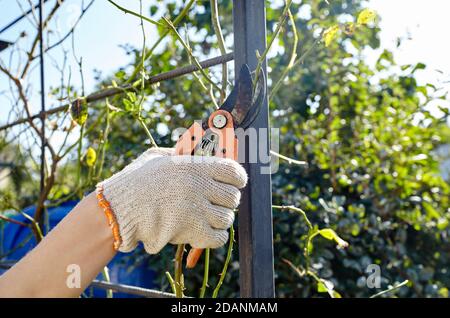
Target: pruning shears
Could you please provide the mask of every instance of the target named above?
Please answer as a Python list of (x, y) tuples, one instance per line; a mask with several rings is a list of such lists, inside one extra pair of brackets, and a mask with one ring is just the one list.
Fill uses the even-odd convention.
[[(240, 70), (237, 83), (221, 107), (206, 118), (200, 122), (196, 122), (186, 131), (180, 137), (176, 145), (175, 151), (177, 155), (214, 156), (238, 160), (238, 140), (235, 133), (235, 129), (239, 128), (244, 129), (248, 128), (258, 115), (264, 100), (266, 87), (264, 74), (261, 73), (254, 89), (251, 73), (248, 65), (244, 64)], [(188, 254), (186, 268), (194, 268), (201, 255), (203, 250), (201, 249), (192, 248)]]

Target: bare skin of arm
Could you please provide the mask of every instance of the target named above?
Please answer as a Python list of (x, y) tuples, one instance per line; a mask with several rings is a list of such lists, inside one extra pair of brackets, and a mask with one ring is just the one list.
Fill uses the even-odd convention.
[[(241, 194), (239, 190), (246, 185), (247, 175), (243, 167), (233, 160), (213, 157), (192, 161), (191, 156), (182, 156), (176, 160), (172, 159), (173, 149), (151, 148), (126, 167), (101, 183), (98, 189), (104, 196), (115, 215), (121, 238), (119, 248), (120, 252), (131, 252), (141, 241), (147, 253), (156, 255), (167, 243), (186, 244), (200, 248), (216, 248), (224, 245), (228, 238), (227, 230), (234, 221), (234, 210), (238, 206)], [(98, 204), (95, 192), (86, 197), (28, 254), (7, 272), (0, 277), (0, 297), (78, 297), (102, 269), (115, 256), (113, 231), (108, 224), (108, 218)], [(173, 207), (181, 207), (174, 211)]]
[[(13, 267), (0, 277), (0, 297), (78, 297), (116, 253), (113, 248), (113, 237), (112, 232), (108, 225), (106, 216), (97, 203), (94, 192), (86, 197), (44, 238), (40, 244), (24, 257)], [(68, 288), (67, 281), (72, 272), (68, 272), (68, 268), (72, 263), (80, 267), (80, 288)]]

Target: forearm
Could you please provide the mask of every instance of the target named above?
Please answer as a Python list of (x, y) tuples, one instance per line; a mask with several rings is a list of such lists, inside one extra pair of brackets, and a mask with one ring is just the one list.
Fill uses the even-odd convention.
[[(43, 240), (40, 244), (0, 278), (0, 297), (78, 297), (102, 269), (113, 257), (116, 253), (113, 248), (113, 237), (112, 232), (108, 225), (107, 220), (102, 210), (97, 204), (95, 194), (91, 193), (78, 204)], [(68, 276), (77, 274), (67, 270), (80, 268), (80, 288), (74, 288), (73, 284), (67, 284)]]

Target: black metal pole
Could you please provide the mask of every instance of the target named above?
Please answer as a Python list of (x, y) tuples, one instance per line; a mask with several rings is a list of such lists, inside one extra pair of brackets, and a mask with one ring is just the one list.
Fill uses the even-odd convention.
[[(190, 65), (182, 67), (170, 71), (151, 76), (146, 80), (146, 84), (149, 85), (186, 75), (198, 70), (197, 65)], [(86, 97), (86, 101), (89, 103), (97, 101), (134, 89), (134, 85), (130, 83), (130, 85), (113, 88), (102, 89), (90, 94)], [(233, 52), (202, 61), (200, 64), (204, 69), (231, 61), (234, 57), (234, 53)], [(0, 126), (0, 131), (13, 127), (17, 125), (29, 122), (31, 120), (40, 119), (43, 114), (39, 113), (28, 117), (19, 119), (11, 123)], [(70, 104), (63, 105), (53, 108), (45, 112), (47, 116), (67, 110), (70, 106)]]
[[(274, 297), (275, 292), (274, 283), (272, 212), (271, 201), (271, 174), (261, 173), (261, 166), (267, 168), (267, 164), (262, 163), (259, 155), (256, 163), (244, 163), (245, 167), (249, 176), (249, 183), (244, 191), (238, 215), (239, 254), (240, 268), (240, 297)], [(258, 62), (256, 55), (256, 49), (262, 54), (266, 46), (266, 31), (265, 0), (233, 0), (233, 9), (235, 69), (238, 72), (242, 64), (247, 63), (252, 71), (254, 70)], [(267, 95), (262, 109), (250, 128), (264, 128), (269, 129)], [(266, 155), (269, 156), (269, 139), (259, 141), (259, 148), (263, 143), (266, 147)], [(245, 152), (248, 159), (249, 147), (247, 142)], [(266, 62), (261, 71), (266, 73)]]
[[(23, 19), (25, 17), (33, 11), (33, 7), (31, 7), (27, 12), (23, 13), (23, 14), (12, 21), (0, 30), (0, 34), (7, 30)], [(41, 6), (41, 2), (35, 6), (34, 5), (34, 9), (40, 8)], [(45, 0), (42, 2), (46, 2), (49, 0)]]
[[(42, 129), (41, 134), (41, 155), (40, 178), (40, 191), (41, 195), (43, 194), (45, 185), (45, 131), (45, 121), (46, 117), (45, 112), (45, 88), (44, 65), (44, 50), (43, 27), (43, 8), (44, 0), (40, 0), (39, 15), (39, 29), (40, 49), (39, 47), (40, 55), (40, 68), (41, 102), (41, 125)], [(39, 222), (40, 220), (36, 220)]]

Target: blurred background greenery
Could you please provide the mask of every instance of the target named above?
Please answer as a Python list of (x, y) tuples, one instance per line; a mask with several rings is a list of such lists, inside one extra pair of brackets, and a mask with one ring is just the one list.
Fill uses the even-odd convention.
[[(369, 297), (377, 291), (366, 287), (367, 265), (374, 264), (381, 266), (381, 288), (408, 280), (408, 285), (395, 293), (401, 297), (447, 297), (450, 286), (449, 201), (449, 178), (439, 163), (447, 159), (450, 130), (448, 126), (448, 108), (440, 107), (439, 100), (449, 100), (434, 84), (419, 85), (414, 74), (427, 66), (419, 61), (411, 65), (399, 65), (390, 51), (385, 50), (379, 55), (375, 67), (368, 64), (360, 53), (363, 48), (379, 48), (379, 29), (376, 24), (340, 35), (327, 47), (314, 44), (320, 35), (320, 30), (355, 19), (364, 7), (361, 0), (342, 0), (328, 1), (306, 0), (291, 6), (299, 36), (298, 56), (312, 47), (312, 53), (300, 64), (293, 68), (269, 104), (271, 125), (280, 129), (280, 154), (308, 162), (308, 166), (296, 166), (281, 160), (279, 171), (273, 175), (273, 203), (279, 205), (293, 205), (304, 210), (312, 223), (320, 228), (331, 228), (350, 244), (347, 248), (337, 248), (333, 242), (322, 238), (314, 239), (309, 267), (344, 297)], [(91, 147), (99, 153), (105, 148), (104, 169), (98, 176), (92, 177), (86, 164), (82, 168), (83, 192), (91, 191), (97, 182), (117, 171), (148, 147), (149, 140), (125, 102), (130, 96), (122, 96), (109, 101), (112, 106), (126, 111), (115, 111), (111, 106), (105, 115), (105, 102), (89, 108), (88, 124), (98, 122), (86, 137), (83, 148)], [(203, 118), (206, 112), (214, 109), (211, 100), (191, 74), (144, 89), (148, 99), (144, 102), (143, 117), (159, 146), (174, 146), (169, 132), (174, 128), (190, 126), (193, 120)], [(284, 210), (274, 209), (274, 239), (276, 282), (276, 292), (278, 297), (312, 297), (324, 295), (314, 279), (307, 275), (299, 275), (282, 260), (287, 259), (300, 269), (307, 267), (304, 251), (309, 230), (302, 217)], [(0, 190), (5, 210), (12, 205), (22, 207), (35, 203), (37, 196), (36, 183), (28, 168), (31, 164), (29, 156), (16, 151), (19, 146), (3, 143), (0, 147), (2, 161), (14, 160), (15, 164), (8, 185)], [(208, 0), (197, 3), (179, 28), (181, 34), (187, 34), (195, 56), (201, 59), (217, 54), (217, 42), (211, 24), (211, 12)], [(162, 50), (155, 52), (145, 65), (150, 75), (171, 70), (174, 66), (189, 64), (189, 57), (173, 36), (169, 37)], [(287, 23), (269, 55), (269, 90), (287, 66), (294, 41), (292, 27)], [(78, 191), (76, 160), (67, 160), (61, 167), (49, 199), (56, 201)], [(163, 272), (172, 267), (174, 249), (167, 247), (156, 257), (135, 253), (128, 256), (138, 262), (145, 262), (159, 273), (157, 282), (163, 290), (170, 290)], [(141, 47), (123, 46), (130, 57), (131, 64), (118, 66), (116, 73), (99, 77), (98, 88), (114, 83), (123, 84), (140, 61)], [(235, 247), (232, 264), (219, 296), (238, 296), (238, 255)], [(220, 1), (220, 18), (227, 45), (232, 43), (232, 0)], [(165, 1), (151, 6), (147, 16), (176, 15), (183, 8), (179, 1)], [(267, 24), (270, 37), (283, 8), (283, 2), (267, 2)], [(210, 285), (214, 286), (224, 260), (226, 247), (212, 252)], [(202, 268), (186, 273), (187, 294), (196, 295), (201, 283)], [(108, 141), (104, 144), (105, 116), (111, 119)], [(220, 66), (211, 73), (220, 80)]]

